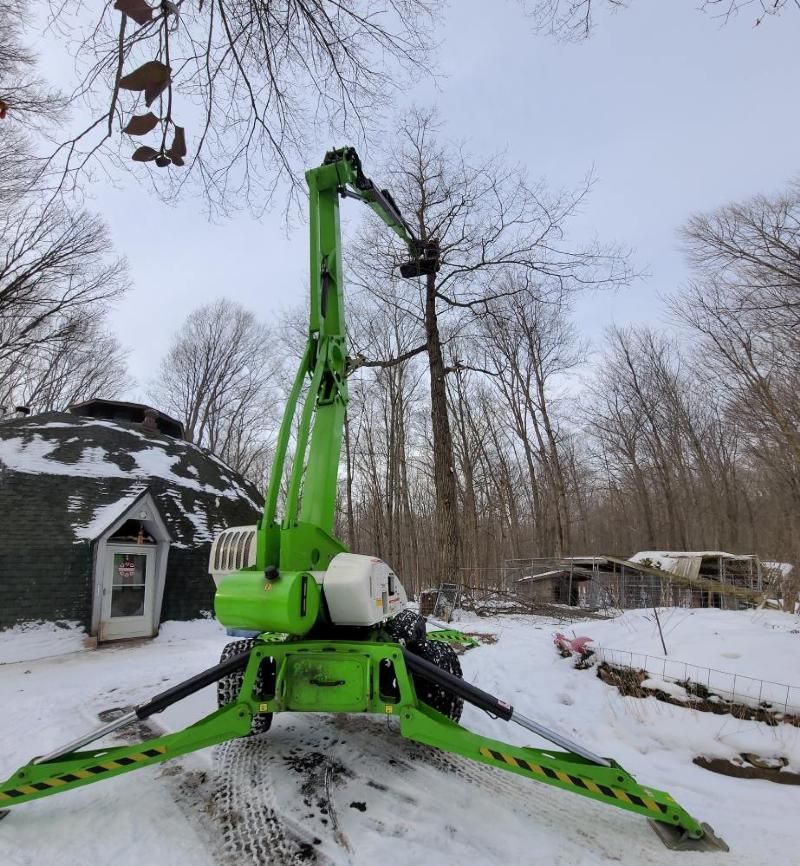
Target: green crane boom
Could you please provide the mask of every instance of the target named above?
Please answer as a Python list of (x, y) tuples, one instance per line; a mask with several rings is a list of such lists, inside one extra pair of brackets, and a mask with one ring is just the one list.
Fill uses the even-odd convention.
[[(269, 482), (263, 516), (259, 525), (256, 567), (262, 572), (273, 567), (282, 571), (325, 570), (334, 556), (346, 548), (333, 534), (338, 471), (347, 400), (347, 359), (340, 233), (339, 202), (342, 196), (364, 201), (407, 244), (412, 261), (402, 269), (405, 276), (417, 275), (439, 266), (435, 256), (428, 256), (386, 191), (379, 190), (363, 173), (359, 159), (353, 147), (328, 152), (322, 165), (306, 172), (309, 195), (310, 265), (310, 303), (309, 332), (305, 350), (285, 408)], [(301, 413), (282, 523), (277, 520), (277, 507), (290, 437), (300, 395), (304, 382), (308, 381), (308, 392)]]

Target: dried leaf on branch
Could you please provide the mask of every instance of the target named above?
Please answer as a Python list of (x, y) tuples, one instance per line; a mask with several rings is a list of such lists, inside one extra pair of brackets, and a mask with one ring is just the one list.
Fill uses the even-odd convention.
[(151, 21), (156, 10), (152, 7), (142, 0), (117, 0), (114, 4), (114, 9), (120, 11), (129, 17), (141, 26)]
[(135, 115), (122, 130), (125, 133), (138, 136), (143, 135), (151, 131), (158, 125), (159, 119), (155, 114), (149, 112), (143, 115)]

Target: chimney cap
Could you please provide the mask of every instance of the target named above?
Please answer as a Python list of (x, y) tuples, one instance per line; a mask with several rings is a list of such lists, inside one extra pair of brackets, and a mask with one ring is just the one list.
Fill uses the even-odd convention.
[(83, 402), (71, 404), (68, 408), (69, 413), (76, 415), (137, 424), (149, 432), (158, 432), (176, 439), (184, 439), (184, 431), (183, 424), (160, 410), (143, 404), (99, 398), (93, 398)]

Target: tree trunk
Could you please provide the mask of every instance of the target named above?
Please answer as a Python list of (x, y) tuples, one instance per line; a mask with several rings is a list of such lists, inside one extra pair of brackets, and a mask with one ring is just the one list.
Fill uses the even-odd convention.
[(434, 481), (437, 516), (437, 577), (440, 581), (452, 579), (457, 575), (460, 564), (457, 494), (451, 429), (449, 424), (444, 362), (436, 306), (436, 275), (430, 273), (427, 277), (425, 315), (426, 348), (429, 364), (433, 445)]

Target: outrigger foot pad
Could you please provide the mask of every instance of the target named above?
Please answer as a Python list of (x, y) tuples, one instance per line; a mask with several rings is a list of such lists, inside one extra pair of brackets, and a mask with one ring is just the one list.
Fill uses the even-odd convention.
[(2, 810), (0, 810), (0, 821), (4, 818), (9, 814), (10, 810), (6, 809)]
[(648, 822), (667, 848), (677, 851), (702, 852), (718, 851), (729, 852), (729, 847), (722, 839), (718, 837), (707, 823), (702, 823), (703, 836), (699, 838), (693, 838), (681, 827), (669, 825), (660, 821), (649, 820)]

